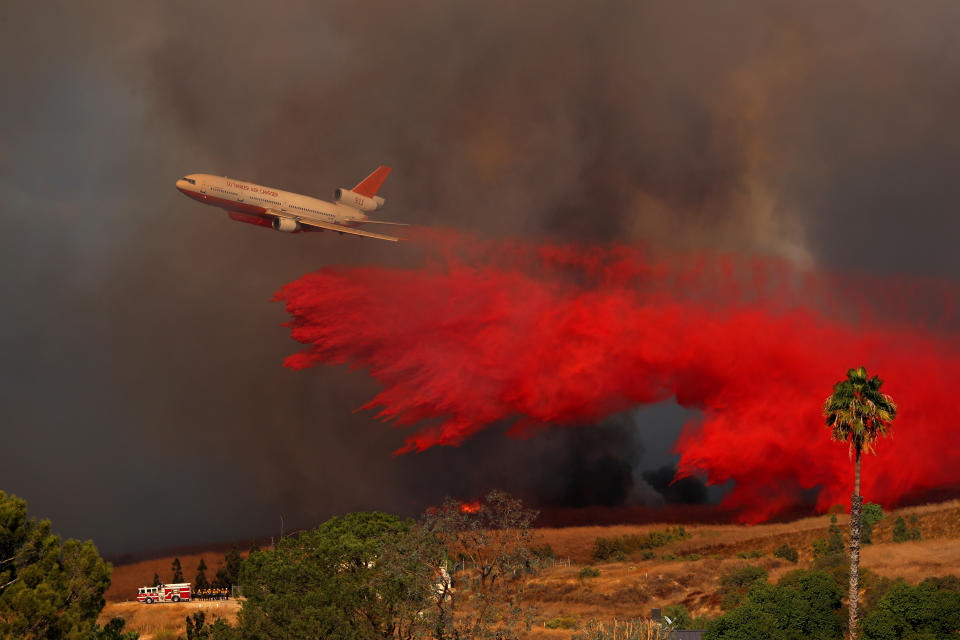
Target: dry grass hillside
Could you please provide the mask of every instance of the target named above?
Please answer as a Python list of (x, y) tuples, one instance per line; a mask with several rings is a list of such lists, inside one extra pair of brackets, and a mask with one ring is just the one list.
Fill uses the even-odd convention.
[[(645, 533), (664, 529), (667, 525), (580, 527), (537, 529), (539, 542), (550, 544), (560, 562), (529, 581), (528, 592), (537, 605), (536, 625), (530, 638), (555, 639), (568, 638), (575, 632), (570, 629), (547, 629), (543, 623), (566, 617), (579, 626), (591, 618), (605, 620), (638, 618), (648, 615), (651, 608), (684, 603), (695, 615), (719, 613), (719, 576), (737, 567), (749, 564), (765, 567), (774, 581), (792, 569), (805, 566), (811, 561), (813, 540), (826, 537), (830, 521), (829, 514), (785, 523), (757, 525), (686, 525), (689, 537), (655, 549), (656, 558), (644, 560), (639, 552), (621, 562), (595, 562), (591, 556), (596, 538)], [(932, 575), (960, 574), (960, 502), (955, 501), (906, 508), (892, 512), (874, 529), (874, 544), (864, 546), (862, 565), (878, 575), (915, 582)], [(169, 575), (171, 557), (114, 567), (114, 580), (103, 617), (122, 616), (148, 640), (151, 634), (169, 632), (170, 639), (185, 632), (184, 617), (200, 603), (149, 606), (120, 601), (135, 597), (136, 587), (148, 583), (156, 570), (163, 577)], [(922, 538), (919, 542), (892, 543), (892, 528), (897, 515), (909, 516), (918, 515)], [(222, 552), (181, 556), (185, 574), (191, 576), (202, 554), (212, 577), (223, 558)], [(799, 551), (800, 559), (797, 565), (773, 556), (773, 551), (785, 542)], [(236, 616), (236, 602), (210, 610), (211, 603), (204, 603), (204, 610), (231, 620)], [(597, 577), (580, 579), (580, 569), (590, 564), (600, 571)], [(839, 513), (838, 522), (846, 532), (847, 516)]]

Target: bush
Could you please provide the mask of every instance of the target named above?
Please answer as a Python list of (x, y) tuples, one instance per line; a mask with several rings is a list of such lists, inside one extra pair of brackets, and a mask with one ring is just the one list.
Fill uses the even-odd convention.
[(721, 598), (721, 606), (725, 611), (729, 611), (737, 607), (743, 602), (751, 588), (758, 584), (766, 583), (768, 575), (765, 569), (755, 566), (747, 566), (727, 573), (721, 576), (719, 594)]
[(668, 528), (662, 531), (654, 531), (644, 535), (635, 534), (611, 538), (598, 537), (594, 542), (593, 559), (599, 561), (610, 560), (623, 561), (628, 554), (664, 546), (672, 542), (685, 539), (690, 537), (682, 525)]
[(544, 626), (549, 629), (576, 629), (578, 626), (577, 620), (572, 617), (557, 617), (544, 623)]
[[(786, 575), (775, 587), (763, 580), (754, 582), (742, 605), (711, 622), (705, 637), (709, 640), (742, 640), (757, 638), (776, 640), (792, 640), (798, 638), (808, 638), (812, 640), (835, 640), (842, 637), (842, 626), (837, 613), (842, 603), (842, 591), (836, 584), (831, 576), (823, 572), (796, 570)], [(740, 582), (748, 576), (741, 576)]]
[(595, 541), (592, 556), (594, 560), (603, 561), (611, 560), (620, 561), (624, 561), (626, 552), (623, 540), (620, 538), (610, 538), (598, 537)]
[(881, 505), (869, 502), (863, 505), (861, 518), (864, 523), (868, 523), (872, 526), (878, 524), (885, 516)]
[(545, 543), (545, 544), (532, 548), (531, 553), (533, 557), (541, 561), (548, 559), (554, 559), (555, 557), (554, 551), (549, 543)]
[(740, 552), (736, 555), (740, 558), (749, 559), (762, 557), (765, 554), (759, 550), (754, 549), (748, 551)]
[(960, 591), (940, 587), (935, 581), (925, 581), (915, 587), (905, 583), (896, 583), (881, 600), (876, 609), (863, 619), (863, 640), (885, 640), (889, 638), (948, 638), (956, 636), (956, 631), (960, 626)]
[[(664, 622), (670, 629), (683, 630), (706, 629), (710, 619), (704, 617), (694, 617), (686, 606), (681, 604), (667, 606), (663, 610), (663, 614)], [(669, 617), (669, 622), (666, 621)]]
[(578, 577), (582, 580), (598, 577), (601, 575), (601, 572), (597, 569), (591, 566), (585, 566), (579, 571)]
[(898, 516), (894, 523), (893, 532), (893, 542), (897, 543), (909, 541), (909, 536), (906, 525), (906, 522), (902, 516)]
[(849, 559), (842, 534), (837, 522), (836, 516), (832, 516), (827, 538), (813, 541), (813, 561), (811, 568), (818, 571), (825, 571), (833, 575), (838, 584), (844, 585), (849, 574)]
[(780, 558), (784, 559), (792, 563), (797, 563), (799, 559), (799, 555), (797, 550), (785, 543), (784, 543), (774, 551), (774, 556)]

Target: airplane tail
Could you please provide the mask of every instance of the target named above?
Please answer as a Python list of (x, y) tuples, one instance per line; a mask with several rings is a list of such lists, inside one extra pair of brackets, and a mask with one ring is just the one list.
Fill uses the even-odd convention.
[(374, 197), (390, 172), (392, 168), (385, 166), (380, 166), (351, 190), (355, 193), (370, 198)]

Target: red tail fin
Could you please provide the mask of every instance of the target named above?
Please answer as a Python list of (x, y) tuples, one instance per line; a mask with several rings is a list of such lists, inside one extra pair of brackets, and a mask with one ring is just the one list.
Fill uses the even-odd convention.
[(385, 166), (380, 166), (356, 186), (351, 191), (367, 197), (374, 197), (385, 180), (392, 168)]

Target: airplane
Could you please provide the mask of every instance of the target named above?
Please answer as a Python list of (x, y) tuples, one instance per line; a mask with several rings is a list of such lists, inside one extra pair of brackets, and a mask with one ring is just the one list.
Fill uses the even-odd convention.
[(176, 188), (190, 198), (226, 210), (230, 219), (289, 233), (330, 230), (335, 232), (397, 242), (399, 238), (360, 229), (356, 225), (364, 224), (405, 225), (401, 223), (369, 219), (366, 213), (381, 209), (386, 201), (376, 194), (392, 168), (380, 166), (352, 189), (337, 188), (334, 193), (334, 203), (230, 178), (205, 174), (191, 174), (176, 180)]

